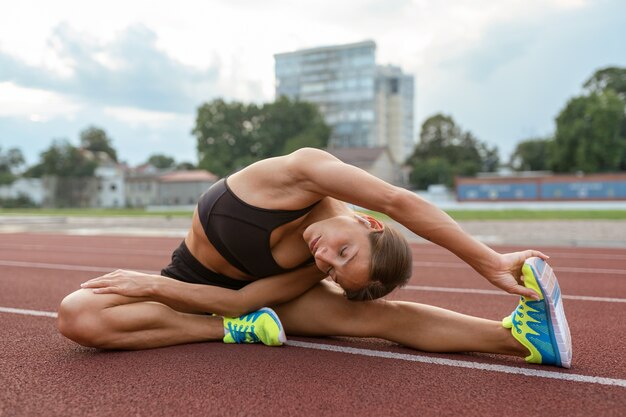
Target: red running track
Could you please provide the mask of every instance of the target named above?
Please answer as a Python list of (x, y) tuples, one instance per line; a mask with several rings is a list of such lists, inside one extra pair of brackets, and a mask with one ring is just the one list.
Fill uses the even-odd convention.
[[(52, 317), (34, 315), (54, 313), (61, 299), (87, 279), (116, 268), (157, 271), (166, 264), (179, 239), (18, 234), (0, 234), (0, 416), (127, 416), (214, 415), (218, 416), (313, 415), (528, 416), (540, 415), (597, 416), (623, 416), (626, 409), (626, 249), (543, 248), (559, 276), (573, 339), (574, 358), (572, 370), (528, 365), (522, 359), (483, 354), (426, 354), (378, 339), (325, 338), (295, 338), (294, 345), (276, 348), (253, 345), (195, 344), (136, 352), (105, 352), (78, 346), (57, 334)], [(515, 308), (517, 298), (499, 293), (449, 252), (431, 245), (414, 245), (415, 274), (408, 288), (393, 293), (392, 298), (426, 303), (498, 320)]]

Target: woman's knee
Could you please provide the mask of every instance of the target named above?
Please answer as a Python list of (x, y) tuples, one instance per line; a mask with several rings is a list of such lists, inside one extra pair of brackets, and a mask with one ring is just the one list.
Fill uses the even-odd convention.
[(103, 339), (106, 335), (106, 330), (101, 315), (103, 309), (105, 307), (99, 298), (89, 290), (81, 289), (65, 297), (59, 306), (57, 322), (57, 327), (61, 334), (70, 339), (84, 346), (93, 347), (99, 347), (102, 343)]
[(299, 298), (291, 302), (276, 308), (278, 314), (288, 332), (296, 334), (315, 335), (334, 335), (364, 337), (377, 336), (383, 326), (382, 322), (388, 311), (393, 305), (382, 299), (371, 301), (350, 301), (343, 295), (341, 290), (333, 283), (323, 282)]

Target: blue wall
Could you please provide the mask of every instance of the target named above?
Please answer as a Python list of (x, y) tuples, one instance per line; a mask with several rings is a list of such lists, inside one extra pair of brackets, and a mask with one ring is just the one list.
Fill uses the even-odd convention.
[(508, 184), (502, 183), (497, 184), (460, 184), (457, 188), (457, 198), (462, 201), (481, 200), (534, 200), (538, 198), (538, 186), (534, 183), (512, 183)]
[(597, 199), (626, 199), (626, 181), (608, 181), (586, 182), (582, 182), (552, 183), (544, 183), (541, 189), (541, 197), (545, 199), (562, 199), (566, 200)]
[(543, 179), (543, 181), (515, 182), (507, 183), (503, 182), (491, 183), (487, 180), (482, 184), (470, 183), (464, 185), (461, 181), (457, 186), (457, 197), (458, 201), (491, 200), (496, 201), (515, 200), (602, 200), (626, 199), (626, 180), (600, 181), (577, 181), (569, 182)]

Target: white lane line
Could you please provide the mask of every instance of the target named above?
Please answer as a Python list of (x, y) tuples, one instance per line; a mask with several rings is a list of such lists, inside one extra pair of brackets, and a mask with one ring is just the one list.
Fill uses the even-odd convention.
[(102, 254), (138, 255), (155, 256), (171, 256), (173, 250), (154, 250), (125, 248), (107, 248), (78, 246), (49, 245), (37, 244), (6, 244), (0, 243), (0, 249), (20, 250), (29, 251), (44, 251), (48, 253), (53, 252), (91, 253)]
[[(53, 251), (65, 252), (98, 253), (129, 255), (143, 255), (168, 256), (172, 254), (172, 250), (158, 250), (138, 249), (130, 248), (124, 249), (108, 247), (93, 247), (62, 245), (23, 243), (0, 243), (0, 249), (44, 250), (48, 252)], [(626, 254), (612, 253), (590, 253), (560, 252), (557, 250), (544, 251), (554, 258), (586, 259), (605, 260), (626, 260)], [(425, 247), (425, 245), (417, 244), (417, 248), (416, 253), (422, 255), (428, 255), (451, 256), (451, 253), (442, 249)], [(591, 249), (597, 250), (595, 247)]]
[[(55, 264), (48, 263), (26, 262), (18, 261), (0, 260), (0, 266), (18, 267), (27, 268), (45, 269), (62, 270), (93, 272), (103, 272), (107, 273), (113, 271), (118, 268), (112, 267), (95, 267), (79, 265)], [(134, 271), (150, 274), (159, 273), (156, 271), (136, 270)]]
[(54, 312), (40, 311), (34, 310), (20, 309), (4, 307), (0, 307), (0, 313), (6, 313), (26, 315), (35, 316), (42, 316), (56, 318), (58, 313)]
[[(42, 250), (50, 251), (51, 249), (63, 251), (93, 252), (97, 253), (126, 254), (161, 255), (171, 255), (172, 251), (158, 250), (151, 251), (151, 250), (128, 248), (124, 249), (108, 247), (92, 247), (65, 245), (37, 244), (26, 243), (0, 243), (0, 248), (9, 249)], [(606, 260), (626, 260), (626, 254), (614, 253), (591, 253), (561, 252), (558, 250), (549, 250), (547, 254), (555, 258), (591, 259)], [(422, 244), (415, 244), (416, 253), (421, 254), (445, 256), (451, 256), (451, 253), (436, 247), (429, 248)], [(598, 248), (590, 248), (594, 251)]]
[[(113, 267), (96, 267), (76, 265), (41, 263), (2, 260), (0, 261), (0, 266), (4, 266), (30, 268), (42, 269), (63, 270), (105, 273), (113, 272), (117, 268)], [(501, 291), (464, 288), (435, 287), (431, 286), (421, 286), (407, 285), (400, 290), (413, 290), (439, 292), (448, 292), (474, 294), (503, 295), (507, 296), (511, 295)], [(583, 301), (609, 302), (618, 303), (626, 303), (626, 299), (620, 298), (586, 296), (568, 295), (563, 295), (564, 299), (578, 300)], [(144, 270), (135, 270), (135, 271), (148, 274), (160, 274), (160, 271)]]
[[(562, 267), (556, 267), (552, 269), (556, 272), (578, 273), (587, 274), (603, 274), (622, 275), (626, 275), (626, 269), (614, 269), (592, 268)], [(441, 262), (419, 261), (414, 261), (413, 266), (417, 267), (440, 268), (465, 269), (472, 269), (469, 265), (457, 262)]]
[[(440, 287), (407, 285), (401, 288), (407, 290), (427, 291), (434, 292), (446, 292), (457, 293), (478, 294), (508, 296), (515, 296), (504, 292), (503, 291), (478, 289), (462, 288)], [(608, 302), (617, 303), (626, 303), (626, 298), (619, 298), (599, 297), (589, 296), (567, 295), (562, 295), (562, 298), (566, 299), (586, 301)]]
[[(543, 250), (543, 252), (550, 256), (552, 258), (566, 258), (581, 259), (616, 260), (626, 260), (626, 254), (614, 253), (585, 253), (581, 251), (581, 253), (569, 252), (560, 252), (557, 250)], [(418, 246), (415, 251), (416, 254), (421, 255), (429, 255), (453, 257), (453, 255), (445, 250), (436, 248), (430, 249)], [(597, 250), (597, 248), (590, 248), (593, 250)], [(580, 248), (583, 250), (586, 248)]]
[(547, 254), (552, 257), (559, 258), (587, 259), (606, 260), (626, 260), (626, 254), (617, 254), (595, 253), (579, 253), (561, 252), (549, 250)]
[[(108, 254), (112, 254), (133, 255), (131, 254), (154, 256), (169, 256), (173, 252), (170, 250), (150, 250), (146, 249), (99, 247), (71, 246), (62, 245), (38, 244), (6, 243), (0, 243), (0, 249), (37, 250), (50, 252), (51, 250), (63, 252), (97, 253)], [(602, 260), (626, 260), (626, 254), (587, 253), (560, 252), (551, 250), (548, 254), (554, 258), (589, 259)], [(415, 253), (422, 254), (446, 256), (451, 256), (451, 253), (444, 250), (436, 249), (419, 248)]]
[[(75, 265), (44, 263), (6, 260), (0, 260), (0, 266), (6, 266), (30, 268), (57, 269), (97, 272), (110, 272), (117, 268), (111, 267), (96, 267)], [(626, 275), (626, 269), (607, 269), (585, 268), (576, 268), (558, 267), (553, 269), (558, 272), (593, 274), (601, 274)], [(426, 262), (419, 261), (413, 262), (413, 266), (420, 267), (452, 268), (457, 269), (471, 269), (468, 265), (462, 263), (442, 262)], [(155, 271), (139, 270), (134, 269), (139, 272), (150, 273), (155, 273)]]
[[(615, 386), (626, 387), (626, 380), (567, 373), (556, 372), (481, 363), (477, 362), (447, 359), (425, 356), (417, 354), (404, 354), (392, 352), (347, 347), (324, 344), (299, 341), (288, 341), (286, 345), (296, 347), (352, 354), (364, 356), (399, 360), (472, 369), (537, 377), (549, 378), (570, 381)], [(56, 318), (57, 314), (53, 312), (19, 309), (0, 307), (0, 313), (7, 313)]]
[(404, 354), (392, 352), (355, 348), (340, 346), (299, 341), (288, 341), (287, 345), (296, 347), (359, 355), (364, 356), (408, 361), (421, 363), (456, 367), (520, 375), (561, 380), (587, 383), (622, 387), (626, 388), (626, 380), (558, 372), (499, 365), (488, 364), (476, 362), (438, 358), (413, 354)]
[(613, 269), (591, 268), (564, 267), (557, 267), (552, 269), (557, 272), (579, 273), (588, 274), (607, 274), (626, 275), (626, 269)]

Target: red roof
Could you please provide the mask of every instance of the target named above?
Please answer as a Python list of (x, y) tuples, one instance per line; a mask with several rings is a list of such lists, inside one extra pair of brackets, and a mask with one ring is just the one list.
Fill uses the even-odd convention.
[(384, 153), (387, 152), (387, 148), (383, 147), (366, 148), (364, 147), (355, 147), (351, 148), (339, 148), (327, 149), (328, 152), (339, 159), (343, 162), (349, 164), (368, 170), (375, 161)]
[(159, 177), (159, 181), (167, 183), (176, 182), (215, 182), (219, 179), (217, 176), (205, 170), (190, 170), (188, 171), (175, 171), (164, 174)]

